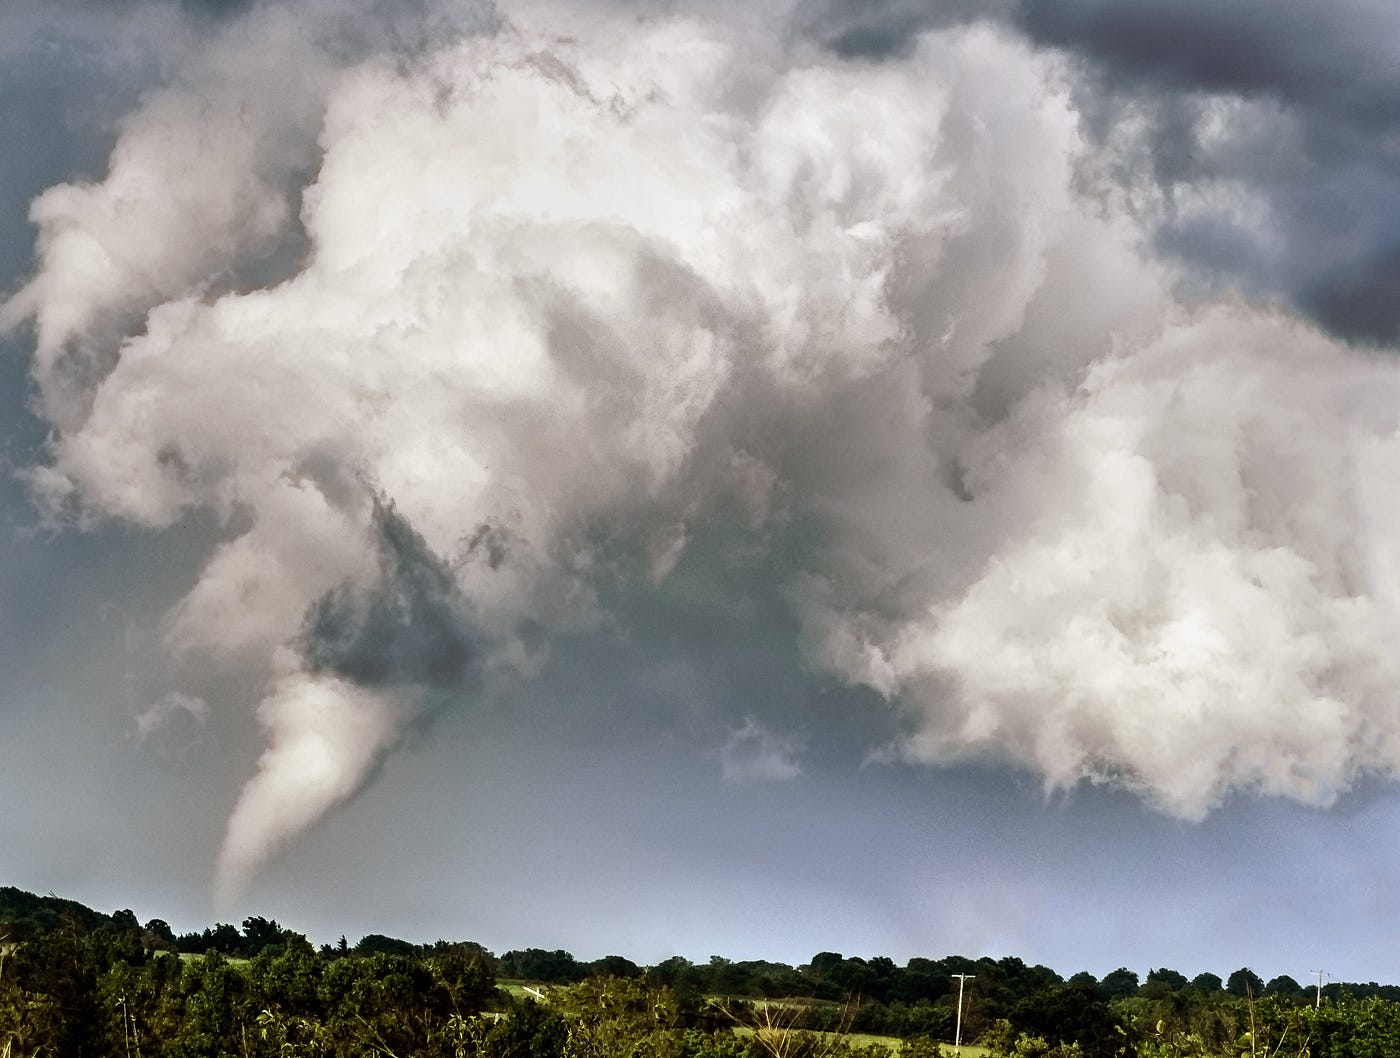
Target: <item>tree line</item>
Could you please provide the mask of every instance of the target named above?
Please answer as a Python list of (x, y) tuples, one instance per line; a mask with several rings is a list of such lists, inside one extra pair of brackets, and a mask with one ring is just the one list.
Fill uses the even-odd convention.
[(757, 1058), (761, 1056), (890, 1055), (893, 1046), (851, 1036), (861, 1032), (898, 1040), (901, 1058), (934, 1056), (952, 1039), (958, 975), (972, 975), (963, 1001), (963, 1038), (1016, 1058), (1184, 1058), (1248, 1054), (1348, 1058), (1400, 1054), (1400, 990), (1388, 985), (1331, 983), (1319, 992), (1283, 975), (1266, 982), (1245, 967), (1223, 978), (1159, 969), (1070, 976), (1014, 958), (869, 959), (822, 951), (802, 966), (714, 957), (700, 964), (678, 957), (647, 967), (617, 955), (584, 962), (564, 950), (522, 949), (496, 955), (475, 942), (414, 943), (378, 934), (316, 947), (301, 934), (260, 916), (179, 935), (160, 919), (141, 924), (130, 910), (106, 915), (71, 901), (0, 887), (0, 1058), (42, 1055), (207, 1058), (313, 1055), (400, 1058)]

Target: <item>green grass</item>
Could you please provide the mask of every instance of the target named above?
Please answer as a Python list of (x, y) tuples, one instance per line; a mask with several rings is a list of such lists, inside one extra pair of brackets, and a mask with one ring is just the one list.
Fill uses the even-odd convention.
[(535, 997), (534, 992), (541, 992), (547, 996), (554, 986), (522, 979), (497, 979), (496, 984), (497, 988), (505, 991), (514, 998)]
[[(902, 1040), (898, 1037), (864, 1033), (839, 1034), (853, 1046), (862, 1047), (878, 1045), (888, 1048), (896, 1056), (902, 1048)], [(991, 1051), (987, 1048), (964, 1043), (961, 1048), (962, 1058), (989, 1058)], [(732, 1029), (736, 1035), (743, 1036), (751, 1035), (755, 1030), (746, 1026), (736, 1026)], [(939, 1045), (945, 1055), (951, 1056), (955, 1053), (953, 1044), (939, 1041)], [(832, 1033), (821, 1033), (821, 1035), (830, 1037), (838, 1034)]]
[[(497, 987), (517, 999), (532, 995), (535, 990), (543, 992), (546, 996), (557, 986), (521, 979), (505, 979), (497, 978)], [(807, 1008), (815, 1006), (840, 1006), (830, 1001), (814, 1000), (801, 997), (782, 997), (784, 998), (746, 999), (754, 1005), (780, 1009)], [(902, 1043), (900, 1037), (863, 1033), (840, 1034), (853, 1046), (862, 1047), (878, 1045), (888, 1048), (896, 1056), (900, 1051)], [(964, 1042), (961, 1049), (962, 1058), (989, 1058), (991, 1053), (989, 1049)], [(733, 1025), (732, 1029), (737, 1035), (744, 1036), (752, 1034), (754, 1030), (750, 1027), (742, 1025)], [(938, 1041), (944, 1055), (950, 1056), (954, 1055), (954, 1047), (950, 1042)], [(826, 1036), (839, 1035), (834, 1033), (821, 1033)], [(722, 997), (712, 996), (710, 1000), (717, 1000)]]
[[(174, 954), (182, 962), (187, 963), (193, 960), (203, 959), (206, 953), (197, 953), (181, 952), (179, 953), (167, 953)], [(221, 957), (227, 962), (231, 964), (245, 964), (251, 961), (247, 957), (239, 956), (230, 956), (226, 955)]]

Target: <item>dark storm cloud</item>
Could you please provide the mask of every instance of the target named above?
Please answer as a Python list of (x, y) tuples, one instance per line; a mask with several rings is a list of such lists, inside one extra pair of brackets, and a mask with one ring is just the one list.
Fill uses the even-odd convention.
[(1337, 3), (1297, 0), (1290, 2), (1187, 0), (1166, 4), (1135, 0), (1111, 3), (1099, 0), (1023, 0), (1016, 20), (1036, 41), (1064, 48), (1097, 63), (1110, 77), (1134, 88), (1149, 83), (1175, 90), (1271, 95), (1314, 113), (1364, 127), (1387, 127), (1400, 113), (1400, 86), (1393, 78), (1400, 49), (1393, 29), (1400, 28), (1400, 15), (1393, 6), (1356, 0)]
[(331, 672), (368, 688), (412, 683), (440, 688), (456, 685), (466, 673), (475, 655), (466, 608), (449, 570), (390, 501), (375, 503), (373, 524), (379, 561), (379, 576), (367, 589), (346, 585), (325, 594), (310, 608), (302, 643), (306, 663), (313, 672)]
[(1011, 0), (843, 0), (815, 0), (797, 6), (792, 26), (798, 35), (818, 41), (843, 57), (875, 59), (905, 54), (917, 33), (992, 16), (1004, 16), (1010, 11)]
[(1255, 297), (1282, 297), (1340, 337), (1393, 344), (1400, 334), (1400, 144), (1394, 134), (1400, 113), (1400, 7), (1363, 0), (1338, 3), (1186, 0), (1166, 4), (1149, 0), (1021, 0), (1014, 2), (887, 0), (875, 4), (823, 0), (798, 7), (794, 30), (847, 58), (898, 58), (920, 32), (979, 19), (1014, 25), (1035, 44), (1064, 52), (1075, 72), (1075, 103), (1085, 132), (1097, 148), (1095, 178), (1122, 186), (1153, 220), (1158, 247), (1187, 266), (1192, 287), (1234, 286)]
[[(1259, 294), (1282, 294), (1331, 330), (1349, 338), (1393, 343), (1400, 335), (1400, 222), (1400, 153), (1393, 132), (1400, 117), (1400, 9), (1363, 0), (1344, 3), (1212, 3), (1196, 0), (1173, 3), (1023, 0), (1016, 22), (1037, 43), (1062, 49), (1081, 63), (1086, 79), (1081, 95), (1088, 128), (1100, 141), (1111, 140), (1133, 121), (1141, 122), (1135, 145), (1149, 162), (1166, 204), (1159, 231), (1160, 245), (1183, 260)], [(1244, 226), (1227, 206), (1182, 210), (1181, 195), (1210, 185), (1242, 188), (1263, 210), (1262, 221)]]

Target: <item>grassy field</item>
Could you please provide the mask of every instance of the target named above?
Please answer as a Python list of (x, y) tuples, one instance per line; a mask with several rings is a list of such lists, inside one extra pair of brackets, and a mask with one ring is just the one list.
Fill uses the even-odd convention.
[[(182, 962), (187, 963), (194, 960), (199, 960), (204, 958), (205, 953), (195, 953), (183, 952), (175, 953), (158, 951), (151, 954), (163, 956), (169, 954), (173, 954)], [(223, 957), (228, 963), (235, 964), (245, 964), (250, 961), (247, 957), (239, 956), (224, 955)]]
[[(878, 1044), (889, 1049), (895, 1054), (899, 1053), (902, 1041), (897, 1037), (879, 1035), (864, 1033), (848, 1033), (841, 1037), (853, 1046), (862, 1047)], [(988, 1058), (991, 1052), (986, 1048), (964, 1043), (961, 1048), (962, 1058)], [(736, 1026), (733, 1031), (740, 1036), (750, 1035), (755, 1030), (742, 1026)], [(954, 1048), (951, 1043), (939, 1043), (944, 1055), (954, 1055)], [(836, 1035), (829, 1033), (823, 1033), (827, 1036)]]
[[(900, 1053), (902, 1041), (897, 1037), (860, 1033), (849, 1033), (842, 1038), (855, 1047), (863, 1047), (876, 1044), (889, 1048), (894, 1055)], [(985, 1048), (964, 1044), (961, 1049), (962, 1058), (986, 1058), (991, 1052)], [(940, 1047), (945, 1055), (954, 1055), (954, 1049), (952, 1043), (940, 1043)]]
[[(513, 998), (538, 997), (541, 992), (547, 996), (554, 986), (524, 980), (497, 979), (497, 987), (505, 991)], [(858, 1047), (877, 1045), (887, 1047), (894, 1055), (899, 1053), (902, 1041), (897, 1037), (863, 1033), (849, 1033), (842, 1036), (851, 1044)], [(800, 999), (769, 999), (755, 1001), (768, 1007), (779, 1008), (807, 1006), (811, 1001)], [(988, 1058), (990, 1051), (986, 1048), (964, 1043), (961, 1049), (962, 1058)], [(732, 1031), (741, 1036), (750, 1035), (754, 1030), (748, 1026), (734, 1025)], [(950, 1056), (955, 1053), (952, 1043), (940, 1043), (943, 1053)], [(830, 1032), (823, 1035), (835, 1035)]]
[(513, 998), (539, 998), (540, 994), (547, 995), (553, 986), (530, 981), (507, 979), (498, 979), (496, 983), (498, 988), (505, 991)]

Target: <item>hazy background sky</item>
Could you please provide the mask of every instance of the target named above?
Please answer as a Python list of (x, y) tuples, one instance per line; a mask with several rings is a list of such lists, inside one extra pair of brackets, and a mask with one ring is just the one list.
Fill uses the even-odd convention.
[(7, 749), (0, 772), (0, 882), (169, 920), (179, 931), (264, 914), (323, 941), (373, 932), (637, 959), (990, 954), (1102, 974), (1118, 966), (1394, 981), (1391, 894), (1400, 878), (1400, 658), (1400, 364), (1400, 14), (1383, 2), (623, 3), (292, 2), (282, 3), (8, 3), (0, 18), (0, 389), (0, 667)]

